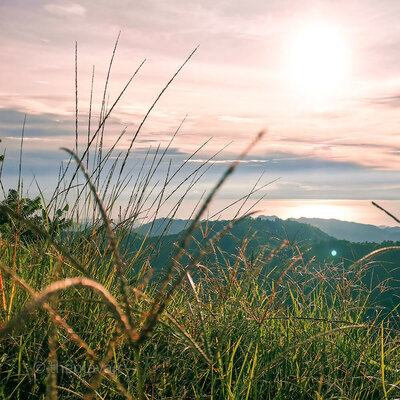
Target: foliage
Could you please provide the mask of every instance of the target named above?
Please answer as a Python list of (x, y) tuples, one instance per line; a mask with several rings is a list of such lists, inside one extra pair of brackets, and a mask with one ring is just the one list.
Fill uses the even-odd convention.
[[(34, 224), (41, 224), (42, 220), (38, 211), (42, 210), (41, 200), (39, 196), (33, 199), (21, 197), (16, 189), (10, 189), (7, 196), (2, 204), (18, 213), (22, 218), (30, 220)], [(14, 220), (4, 211), (0, 211), (0, 231), (3, 237), (12, 237), (16, 234), (20, 235), (22, 240), (26, 242), (29, 242), (35, 239), (36, 235), (28, 228), (23, 224)]]
[[(63, 209), (57, 209), (52, 218), (43, 206), (40, 195), (32, 199), (28, 197), (21, 197), (16, 189), (10, 189), (6, 198), (2, 203), (2, 205), (12, 210), (22, 219), (27, 220), (38, 228), (45, 229), (52, 235), (58, 234), (66, 230), (72, 223), (71, 219), (67, 218), (66, 214), (69, 208), (67, 204)], [(19, 220), (11, 218), (5, 209), (0, 209), (0, 231), (3, 238), (9, 238), (19, 236), (23, 243), (31, 243), (38, 239), (38, 234)]]

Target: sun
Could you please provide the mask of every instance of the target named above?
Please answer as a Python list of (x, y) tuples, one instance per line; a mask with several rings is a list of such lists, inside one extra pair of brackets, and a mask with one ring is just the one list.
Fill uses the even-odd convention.
[(292, 87), (293, 86), (302, 93), (316, 97), (325, 97), (339, 92), (344, 89), (346, 76), (348, 72), (348, 51), (345, 38), (341, 31), (338, 27), (333, 26), (319, 22), (310, 24), (296, 32), (290, 39), (288, 49), (288, 68)]
[(332, 219), (330, 218), (338, 219), (342, 219), (346, 217), (346, 211), (339, 205), (333, 203), (335, 202), (330, 202), (327, 204), (322, 204), (317, 201), (308, 201), (308, 204), (300, 205), (295, 208), (292, 213), (294, 218), (299, 218), (303, 217), (308, 218), (315, 218)]

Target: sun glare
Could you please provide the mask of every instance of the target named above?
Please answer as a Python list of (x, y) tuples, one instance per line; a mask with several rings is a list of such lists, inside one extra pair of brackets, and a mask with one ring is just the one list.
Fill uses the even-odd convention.
[(318, 23), (314, 23), (300, 30), (291, 38), (289, 48), (289, 73), (293, 85), (304, 94), (311, 95), (317, 97), (324, 97), (337, 93), (344, 88), (344, 79), (347, 73), (348, 67), (348, 58), (346, 42), (340, 30), (327, 24)]
[(292, 213), (294, 218), (299, 218), (303, 217), (310, 218), (321, 218), (328, 219), (332, 218), (339, 219), (344, 219), (346, 216), (343, 211), (341, 207), (333, 204), (317, 204), (315, 201), (310, 204), (302, 205), (298, 206), (294, 209)]

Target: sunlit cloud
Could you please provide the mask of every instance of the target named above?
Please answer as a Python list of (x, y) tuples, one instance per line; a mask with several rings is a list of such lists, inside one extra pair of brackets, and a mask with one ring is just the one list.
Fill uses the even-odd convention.
[(78, 16), (83, 17), (86, 13), (86, 9), (82, 6), (76, 3), (65, 4), (63, 5), (53, 3), (49, 3), (44, 5), (44, 9), (50, 13), (53, 14), (61, 16)]

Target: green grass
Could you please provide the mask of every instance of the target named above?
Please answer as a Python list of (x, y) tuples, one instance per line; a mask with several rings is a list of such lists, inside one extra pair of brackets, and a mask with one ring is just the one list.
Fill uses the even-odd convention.
[[(125, 171), (134, 142), (158, 97), (138, 128), (128, 150), (114, 158), (115, 147), (104, 149), (102, 139), (107, 119), (114, 106), (107, 111), (104, 107), (108, 81), (105, 88), (100, 123), (94, 132), (89, 131), (86, 147), (78, 154), (68, 150), (72, 161), (60, 171), (58, 184), (49, 198), (42, 197), (35, 213), (25, 213), (22, 180), (11, 202), (2, 201), (0, 212), (7, 220), (1, 227), (3, 235), (0, 250), (1, 287), (0, 364), (0, 397), (7, 399), (74, 399), (78, 398), (121, 399), (394, 399), (400, 396), (400, 360), (399, 335), (393, 320), (398, 319), (397, 309), (389, 315), (376, 312), (362, 278), (370, 260), (367, 256), (345, 271), (339, 266), (305, 262), (300, 251), (292, 258), (276, 263), (277, 255), (289, 244), (284, 242), (274, 250), (263, 249), (257, 254), (247, 254), (246, 249), (250, 238), (243, 238), (235, 253), (226, 259), (217, 242), (245, 215), (240, 215), (221, 231), (211, 237), (199, 223), (215, 194), (234, 171), (237, 163), (233, 163), (193, 214), (192, 223), (171, 253), (172, 267), (153, 272), (151, 265), (166, 232), (156, 241), (147, 241), (146, 234), (134, 236), (135, 228), (145, 214), (149, 220), (155, 220), (164, 202), (180, 188), (183, 192), (169, 216), (176, 215), (187, 194), (199, 180), (212, 158), (194, 171), (190, 170), (172, 187), (171, 180), (187, 167), (187, 160), (175, 171), (165, 170), (163, 184), (154, 182), (168, 151), (156, 150), (136, 171)], [(202, 229), (204, 240), (194, 254), (185, 253), (198, 229)], [(128, 206), (111, 221), (123, 192), (129, 188)], [(120, 244), (133, 237), (139, 244), (134, 253)], [(238, 158), (245, 155), (258, 138)], [(76, 131), (76, 150), (80, 142)], [(160, 94), (169, 86), (176, 73)]]
[[(384, 319), (379, 322), (367, 318), (368, 299), (362, 291), (346, 292), (341, 281), (330, 287), (338, 271), (326, 271), (326, 280), (310, 266), (298, 265), (282, 279), (278, 290), (271, 281), (260, 285), (260, 277), (268, 272), (268, 266), (248, 265), (240, 259), (237, 266), (227, 271), (225, 265), (207, 266), (216, 268), (213, 274), (204, 268), (194, 271), (175, 292), (156, 324), (152, 325), (150, 336), (140, 340), (140, 330), (145, 328), (153, 302), (158, 294), (155, 288), (142, 282), (143, 292), (136, 287), (128, 287), (133, 334), (131, 339), (107, 299), (84, 284), (63, 290), (55, 290), (46, 303), (76, 332), (68, 332), (68, 328), (55, 322), (55, 316), (43, 307), (30, 308), (30, 313), (22, 316), (13, 330), (3, 337), (1, 393), (3, 398), (26, 398), (28, 392), (32, 398), (43, 398), (51, 386), (56, 388), (61, 398), (72, 398), (95, 389), (102, 398), (122, 398), (119, 384), (134, 398), (213, 398), (217, 399), (274, 398), (325, 398), (360, 399), (395, 398), (398, 394), (398, 365), (400, 353), (396, 331)], [(56, 279), (60, 280), (73, 273), (54, 255), (34, 254), (31, 247), (21, 248), (18, 275), (39, 291)], [(9, 324), (13, 322), (29, 299), (25, 290), (17, 290)], [(117, 287), (107, 280), (101, 267), (93, 278), (109, 289), (123, 305), (124, 299)], [(102, 362), (113, 370), (120, 383), (104, 372), (100, 383), (95, 377)], [(54, 365), (56, 384), (51, 385), (43, 365)], [(255, 268), (261, 271), (255, 276), (251, 273)], [(42, 275), (48, 275), (43, 283)], [(11, 291), (6, 291), (7, 300)]]

